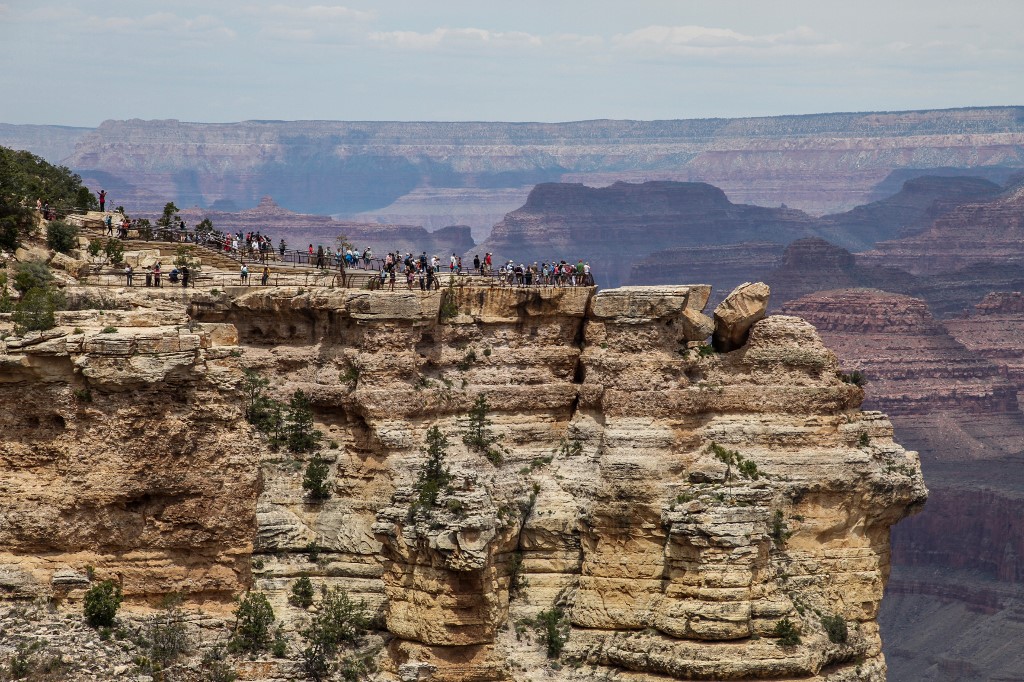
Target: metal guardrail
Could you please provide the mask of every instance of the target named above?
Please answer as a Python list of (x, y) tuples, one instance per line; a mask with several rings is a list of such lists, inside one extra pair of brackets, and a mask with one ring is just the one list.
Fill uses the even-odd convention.
[[(371, 289), (390, 288), (390, 276), (382, 274), (387, 260), (375, 257), (370, 259), (369, 268), (362, 257), (341, 269), (337, 254), (325, 252), (320, 262), (316, 253), (311, 254), (307, 251), (271, 249), (256, 251), (249, 247), (232, 248), (228, 240), (209, 233), (159, 227), (150, 228), (158, 238), (143, 240), (194, 246), (229, 258), (240, 265), (250, 263), (259, 266), (289, 266), (297, 270), (302, 267), (306, 277), (301, 286), (347, 287), (360, 280)], [(525, 275), (489, 268), (455, 270), (441, 266), (434, 276), (434, 289), (439, 288), (439, 279), (456, 277), (486, 278), (492, 286), (535, 286), (539, 287), (594, 286), (593, 273), (577, 274), (574, 269), (571, 273), (530, 276), (528, 284)], [(240, 275), (200, 275), (200, 284), (189, 282), (196, 287), (212, 278), (223, 279), (234, 279), (235, 283), (224, 286), (262, 286), (262, 274), (255, 268), (244, 282)], [(411, 288), (401, 262), (396, 264), (395, 287), (402, 286), (415, 289), (419, 284), (420, 273), (416, 271)], [(282, 277), (295, 277), (273, 271), (266, 286), (291, 286), (300, 284), (293, 281), (281, 282)], [(126, 279), (124, 274), (111, 274), (91, 276)], [(144, 277), (144, 273), (135, 273), (136, 278)], [(375, 273), (367, 278), (358, 275)], [(100, 285), (119, 286), (112, 282)], [(108, 237), (104, 227), (101, 236)], [(139, 234), (135, 227), (128, 231)]]

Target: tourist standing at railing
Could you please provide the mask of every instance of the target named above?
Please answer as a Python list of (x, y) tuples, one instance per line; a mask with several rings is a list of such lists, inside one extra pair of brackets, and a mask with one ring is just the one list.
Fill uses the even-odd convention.
[(240, 269), (240, 280), (241, 284), (245, 285), (248, 281), (248, 277), (249, 273), (247, 265), (243, 262)]
[(132, 268), (130, 264), (126, 264), (124, 269), (124, 273), (126, 280), (126, 286), (131, 287), (133, 283), (133, 272)]
[(264, 265), (261, 278), (261, 283), (264, 287), (268, 284), (270, 273), (268, 265)]
[(154, 267), (153, 270), (154, 286), (159, 288), (161, 285), (161, 266), (159, 262), (157, 262)]
[(102, 189), (98, 193), (100, 212), (105, 212), (106, 191)]
[(282, 237), (279, 244), (279, 253), (282, 260), (283, 260), (285, 255), (286, 249), (286, 242)]

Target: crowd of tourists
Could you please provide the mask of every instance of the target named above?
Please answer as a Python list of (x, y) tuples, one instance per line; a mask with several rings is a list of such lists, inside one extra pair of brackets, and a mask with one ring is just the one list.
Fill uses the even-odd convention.
[(400, 274), (404, 277), (406, 288), (412, 290), (417, 284), (421, 290), (440, 289), (440, 276), (444, 274), (455, 275), (470, 274), (493, 278), (500, 286), (587, 286), (594, 285), (590, 265), (581, 259), (574, 265), (565, 260), (527, 264), (508, 261), (495, 270), (491, 253), (486, 253), (483, 260), (475, 254), (471, 270), (464, 269), (462, 257), (453, 252), (446, 266), (436, 254), (428, 258), (424, 250), (418, 257), (408, 252), (403, 257), (399, 251), (387, 253), (380, 267), (380, 283), (394, 290)]
[[(436, 254), (428, 258), (426, 250), (418, 256), (396, 250), (388, 253), (382, 258), (375, 258), (371, 248), (360, 249), (348, 244), (332, 249), (310, 243), (305, 251), (289, 251), (283, 237), (277, 245), (277, 260), (309, 265), (322, 270), (337, 269), (343, 273), (347, 269), (378, 270), (379, 284), (394, 289), (399, 277), (403, 278), (406, 287), (411, 290), (417, 286), (422, 290), (439, 289), (441, 274), (489, 277), (500, 286), (591, 286), (595, 283), (589, 263), (579, 258), (576, 263), (562, 259), (528, 263), (509, 260), (495, 267), (492, 254), (475, 255), (471, 266), (464, 265), (462, 256), (454, 253), (444, 262)], [(267, 285), (270, 279), (268, 260), (275, 260), (273, 239), (260, 231), (225, 233), (210, 229), (190, 229), (184, 220), (176, 216), (170, 224), (153, 228), (146, 219), (130, 219), (122, 213), (105, 215), (104, 226), (106, 235), (126, 240), (132, 232), (143, 238), (152, 238), (154, 231), (158, 239), (175, 242), (192, 243), (225, 252), (241, 261), (239, 276), (241, 284), (250, 284), (250, 270), (245, 261), (261, 263), (260, 284)], [(167, 273), (169, 281), (187, 286), (194, 283), (194, 273), (183, 267)], [(146, 286), (162, 286), (162, 272), (159, 263), (146, 269)], [(53, 209), (40, 200), (36, 207), (46, 219), (53, 213)], [(133, 286), (134, 276), (131, 266), (126, 266), (124, 274), (127, 286)], [(98, 192), (102, 211), (105, 207), (106, 192)]]

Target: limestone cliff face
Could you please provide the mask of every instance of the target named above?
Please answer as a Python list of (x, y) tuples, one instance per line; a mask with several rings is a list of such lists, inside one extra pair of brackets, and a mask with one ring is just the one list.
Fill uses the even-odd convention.
[(117, 579), (130, 599), (156, 598), (173, 591), (186, 591), (198, 598), (228, 599), (250, 582), (249, 559), (256, 527), (253, 501), (260, 490), (257, 451), (233, 393), (240, 371), (226, 344), (234, 345), (234, 330), (210, 326), (185, 326), (180, 309), (177, 315), (149, 312), (66, 313), (58, 330), (0, 341), (0, 578), (0, 594), (22, 599), (87, 588), (86, 566), (95, 567), (96, 577)]
[[(733, 353), (706, 356), (692, 347), (711, 331), (704, 313), (709, 286), (609, 290), (457, 288), (436, 293), (351, 291), (330, 293), (251, 292), (239, 297), (196, 297), (191, 312), (198, 321), (235, 325), (245, 363), (272, 378), (281, 397), (300, 387), (312, 396), (318, 423), (336, 447), (328, 449), (336, 495), (320, 506), (303, 499), (297, 470), (269, 451), (263, 454), (264, 491), (258, 501), (256, 586), (272, 593), (276, 610), (289, 611), (285, 599), (292, 580), (305, 571), (348, 589), (377, 609), (390, 637), (379, 661), (383, 678), (454, 680), (528, 679), (543, 669), (566, 680), (628, 670), (638, 679), (741, 679), (746, 678), (883, 679), (884, 665), (875, 619), (889, 565), (889, 528), (926, 498), (916, 456), (893, 443), (891, 425), (881, 414), (859, 411), (862, 391), (837, 379), (837, 363), (810, 325), (794, 317), (769, 317), (753, 326), (748, 344)], [(426, 430), (436, 425), (448, 436), (447, 461), (453, 479), (432, 508), (414, 504)], [(568, 626), (564, 657), (581, 665), (552, 672), (523, 622), (559, 608)], [(467, 413), (478, 396), (486, 396), (499, 464), (463, 443)], [(836, 614), (850, 625), (847, 644), (831, 643), (820, 619)], [(775, 627), (786, 617), (802, 632), (800, 646), (779, 647)], [(713, 454), (712, 442), (748, 462), (745, 476)], [(305, 549), (312, 540), (323, 550), (318, 564), (309, 563)]]

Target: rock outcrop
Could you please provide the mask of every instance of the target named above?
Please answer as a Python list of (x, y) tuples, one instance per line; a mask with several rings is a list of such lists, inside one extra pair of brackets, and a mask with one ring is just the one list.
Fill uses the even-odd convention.
[(1024, 296), (1020, 291), (989, 293), (975, 308), (974, 315), (946, 320), (943, 324), (955, 338), (969, 350), (984, 357), (1003, 370), (1005, 376), (1017, 389), (1019, 407), (1024, 411)]
[(750, 329), (754, 323), (764, 318), (769, 304), (770, 288), (763, 283), (744, 283), (732, 291), (714, 310), (714, 333), (712, 339), (715, 349), (720, 352), (729, 352), (740, 348), (746, 344)]
[(893, 536), (893, 572), (881, 618), (886, 641), (896, 645), (887, 650), (894, 680), (941, 676), (965, 679), (1011, 677), (1024, 663), (1024, 657), (1005, 651), (1006, 639), (1024, 631), (1020, 623), (1022, 529), (1017, 511), (1024, 496), (1024, 483), (1019, 474), (1019, 461), (1024, 452), (1024, 420), (1019, 403), (1020, 294), (990, 294), (970, 317), (936, 322), (921, 299), (869, 290), (815, 293), (784, 305), (784, 309), (812, 321), (848, 369), (860, 369), (867, 380), (868, 405), (890, 410), (899, 439), (920, 450), (931, 493), (926, 511), (897, 528)]
[[(33, 394), (16, 416), (8, 416), (0, 446), (4, 476), (4, 584), (25, 594), (59, 594), (72, 606), (95, 574), (123, 579), (131, 604), (178, 588), (221, 601), (247, 586), (251, 561), (253, 587), (267, 593), (288, 637), (296, 637), (309, 615), (286, 600), (297, 577), (342, 587), (376, 613), (378, 680), (586, 679), (620, 673), (637, 680), (738, 679), (882, 680), (885, 670), (876, 618), (888, 570), (890, 527), (925, 501), (917, 456), (895, 444), (886, 417), (858, 409), (864, 393), (838, 376), (838, 362), (808, 323), (779, 315), (754, 322), (745, 345), (726, 354), (704, 352), (713, 323), (704, 313), (710, 286), (608, 289), (455, 287), (438, 292), (261, 289), (192, 294), (189, 325), (169, 326), (172, 310), (146, 317), (133, 312), (75, 313), (46, 336), (8, 337), (1, 348), (7, 401)], [(311, 456), (276, 452), (241, 420), (241, 365), (270, 379), (270, 394), (282, 400), (301, 388), (310, 401), (330, 472), (331, 498), (317, 503), (303, 494), (301, 469)], [(294, 679), (294, 664), (268, 659), (245, 664), (246, 679)], [(424, 497), (427, 440), (440, 451), (446, 476)], [(549, 664), (536, 632), (549, 632), (548, 647), (574, 666)], [(466, 421), (482, 397), (485, 405), (476, 440)]]
[(970, 268), (975, 272), (975, 279), (985, 279), (985, 271), (994, 264), (1020, 266), (1024, 263), (1024, 187), (1020, 187), (995, 200), (962, 205), (935, 221), (928, 229), (914, 236), (878, 244), (875, 250), (858, 256), (864, 263), (894, 266), (916, 275), (937, 275)]

